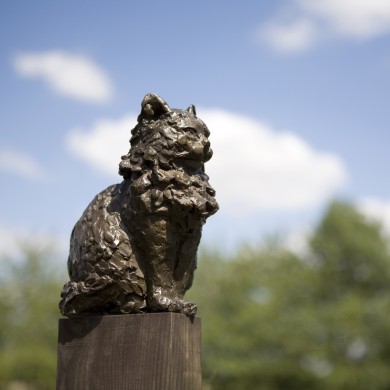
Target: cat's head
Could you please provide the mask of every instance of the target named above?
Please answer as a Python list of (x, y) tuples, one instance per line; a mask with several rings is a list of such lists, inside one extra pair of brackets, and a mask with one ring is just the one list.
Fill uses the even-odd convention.
[(181, 168), (191, 173), (203, 168), (203, 164), (212, 157), (212, 152), (208, 138), (210, 133), (207, 127), (201, 119), (197, 117), (195, 106), (191, 105), (185, 110), (171, 108), (162, 98), (155, 94), (150, 93), (145, 96), (141, 104), (141, 112), (138, 117), (138, 123), (132, 131), (131, 146), (129, 154), (123, 157), (120, 166), (120, 174), (126, 177), (125, 173), (129, 170), (139, 172), (148, 167), (158, 166), (165, 170)]

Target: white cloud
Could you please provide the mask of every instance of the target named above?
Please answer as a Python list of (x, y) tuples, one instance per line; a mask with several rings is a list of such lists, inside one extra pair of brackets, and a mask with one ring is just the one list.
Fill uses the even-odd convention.
[(80, 129), (74, 129), (70, 131), (66, 138), (66, 144), (70, 152), (79, 159), (83, 160), (99, 171), (105, 174), (118, 177), (117, 173), (121, 156), (127, 153), (130, 147), (129, 143), (131, 130), (135, 125), (138, 117), (134, 115), (128, 115), (116, 120), (101, 120), (95, 123), (91, 128), (86, 130)]
[(37, 161), (36, 161), (31, 157), (25, 154), (11, 150), (0, 150), (0, 171), (4, 171), (12, 173), (27, 178), (35, 180), (39, 180), (44, 178), (46, 174), (44, 170)]
[(277, 50), (287, 52), (302, 51), (323, 40), (340, 37), (348, 39), (361, 40), (370, 39), (390, 32), (390, 2), (386, 0), (296, 0), (284, 8), (269, 22), (262, 26), (258, 35), (262, 41)]
[(368, 217), (372, 219), (381, 223), (383, 227), (385, 233), (390, 236), (390, 199), (386, 200), (377, 198), (368, 197), (362, 199), (357, 202), (357, 206), (360, 211)]
[(212, 183), (216, 188), (221, 206), (237, 213), (271, 210), (297, 210), (318, 205), (333, 195), (345, 183), (346, 175), (342, 162), (334, 155), (318, 152), (314, 150), (300, 138), (292, 133), (284, 132), (277, 132), (260, 122), (245, 117), (220, 110), (203, 110), (200, 115), (205, 121), (212, 132), (211, 141), (215, 156), (209, 164), (208, 170), (212, 178)]
[[(200, 116), (211, 130), (211, 142), (215, 157), (205, 166), (210, 176), (211, 183), (217, 191), (217, 197), (222, 210), (231, 214), (244, 214), (260, 211), (286, 210), (291, 211), (303, 209), (318, 205), (334, 195), (346, 181), (346, 172), (339, 158), (331, 154), (316, 151), (294, 134), (286, 132), (280, 133), (257, 121), (221, 110), (199, 109)], [(129, 147), (130, 130), (135, 123), (135, 116), (128, 116), (115, 121), (104, 120), (97, 123), (88, 130), (77, 129), (70, 132), (66, 140), (68, 147), (72, 153), (85, 161), (102, 173), (116, 175), (121, 155), (125, 154)]]
[(314, 44), (315, 38), (315, 26), (309, 19), (301, 19), (284, 24), (270, 23), (262, 28), (258, 33), (259, 34), (259, 38), (277, 50), (283, 52), (298, 52), (306, 50)]
[(310, 13), (313, 18), (316, 17), (325, 22), (336, 34), (353, 38), (370, 38), (390, 32), (390, 2), (386, 0), (299, 0), (298, 3), (304, 12)]
[(111, 98), (112, 92), (112, 87), (110, 81), (105, 73), (100, 67), (85, 56), (72, 54), (62, 51), (49, 51), (38, 53), (23, 53), (16, 56), (13, 63), (15, 70), (24, 77), (37, 78), (44, 80), (53, 90), (60, 94), (86, 101), (98, 103), (107, 101)]
[(68, 251), (69, 243), (69, 238), (61, 237), (52, 233), (51, 232), (25, 226), (20, 226), (7, 224), (5, 221), (0, 221), (0, 256), (8, 256), (17, 258), (21, 253), (23, 249), (23, 245), (27, 245), (31, 244), (37, 247), (54, 247), (58, 253), (64, 254)]

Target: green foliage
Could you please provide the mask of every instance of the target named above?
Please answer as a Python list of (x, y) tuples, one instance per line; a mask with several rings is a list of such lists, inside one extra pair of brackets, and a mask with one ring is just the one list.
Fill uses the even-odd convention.
[(23, 245), (21, 257), (12, 259), (1, 257), (0, 288), (0, 306), (2, 314), (0, 318), (0, 388), (7, 388), (9, 384), (14, 382), (25, 383), (29, 385), (28, 389), (51, 390), (55, 388), (55, 383), (57, 352), (57, 324), (60, 313), (58, 309), (59, 293), (64, 276), (60, 277), (53, 253), (49, 248), (40, 248), (36, 245)]
[(353, 290), (364, 295), (377, 294), (384, 290), (388, 290), (390, 274), (387, 244), (382, 237), (379, 225), (367, 222), (352, 206), (341, 203), (334, 203), (330, 207), (323, 220), (311, 240), (311, 248), (322, 273), (322, 280), (327, 282), (324, 291), (325, 296), (331, 299), (336, 295)]
[[(333, 203), (329, 208), (309, 241), (310, 252), (301, 258), (285, 250), (277, 243), (261, 249), (242, 248), (236, 255), (225, 258), (219, 251), (201, 253), (194, 286), (188, 295), (198, 303), (202, 320), (203, 348), (204, 389), (222, 390), (390, 390), (390, 384), (390, 279), (390, 257), (387, 244), (381, 235), (379, 226), (368, 222), (349, 204)], [(23, 257), (16, 259), (0, 259), (0, 389), (6, 389), (10, 382), (27, 383), (32, 390), (55, 389), (56, 349), (59, 293), (66, 276), (58, 274), (58, 264), (51, 250), (28, 246), (23, 248)]]
[(303, 260), (275, 245), (261, 250), (242, 249), (236, 256), (224, 259), (217, 253), (204, 253), (201, 257), (191, 298), (198, 302), (202, 318), (204, 379), (212, 389), (236, 390), (245, 389), (284, 390), (288, 389), (365, 390), (390, 390), (390, 318), (388, 314), (390, 307), (390, 256), (379, 226), (368, 222), (350, 205), (335, 202), (329, 208), (310, 241), (311, 252)]

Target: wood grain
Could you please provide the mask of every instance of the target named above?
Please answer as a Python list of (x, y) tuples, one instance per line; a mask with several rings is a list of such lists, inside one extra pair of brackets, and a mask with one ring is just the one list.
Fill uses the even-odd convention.
[(115, 315), (81, 317), (59, 320), (57, 380), (57, 390), (201, 390), (200, 329), (200, 318), (191, 319), (182, 314), (170, 313), (154, 313), (149, 314)]

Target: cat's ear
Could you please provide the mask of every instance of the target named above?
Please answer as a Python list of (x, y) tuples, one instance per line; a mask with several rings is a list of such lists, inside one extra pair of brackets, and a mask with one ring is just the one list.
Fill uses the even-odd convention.
[(187, 111), (195, 116), (196, 116), (196, 109), (194, 105), (192, 103), (187, 109)]
[(141, 104), (141, 113), (140, 115), (144, 117), (153, 119), (157, 118), (162, 115), (171, 111), (170, 107), (168, 105), (162, 98), (157, 95), (153, 93), (148, 93), (144, 98)]

